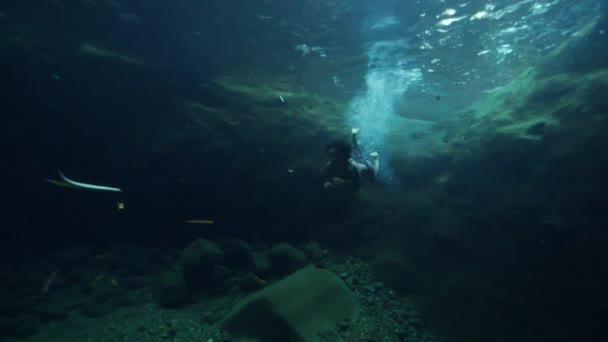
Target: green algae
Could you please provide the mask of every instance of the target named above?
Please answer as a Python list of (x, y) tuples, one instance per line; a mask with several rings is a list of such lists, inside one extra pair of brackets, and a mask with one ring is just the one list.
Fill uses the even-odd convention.
[(93, 43), (84, 43), (79, 46), (77, 51), (80, 54), (122, 62), (123, 63), (135, 65), (140, 66), (145, 66), (145, 63), (134, 57), (126, 53), (113, 50), (97, 45)]

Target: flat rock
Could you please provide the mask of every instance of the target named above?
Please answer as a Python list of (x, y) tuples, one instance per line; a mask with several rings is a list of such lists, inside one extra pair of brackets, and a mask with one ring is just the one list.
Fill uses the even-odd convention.
[(294, 341), (301, 342), (318, 341), (320, 333), (331, 330), (337, 327), (339, 323), (356, 315), (359, 307), (355, 295), (339, 277), (329, 271), (310, 266), (300, 270), (277, 282), (244, 298), (222, 321), (222, 325), (232, 334), (237, 337), (252, 338), (262, 341)]

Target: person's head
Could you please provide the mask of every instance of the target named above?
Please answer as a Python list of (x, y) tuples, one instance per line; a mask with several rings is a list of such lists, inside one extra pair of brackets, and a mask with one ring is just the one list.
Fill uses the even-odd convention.
[(334, 140), (327, 144), (326, 148), (326, 152), (330, 160), (347, 161), (351, 156), (352, 148), (350, 144), (343, 140), (339, 139), (338, 140)]

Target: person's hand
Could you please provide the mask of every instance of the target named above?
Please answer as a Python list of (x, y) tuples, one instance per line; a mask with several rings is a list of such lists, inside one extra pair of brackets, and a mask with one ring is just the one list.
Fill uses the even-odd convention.
[(331, 188), (335, 187), (331, 182), (327, 182), (327, 180), (324, 184), (324, 188), (327, 189), (327, 188)]

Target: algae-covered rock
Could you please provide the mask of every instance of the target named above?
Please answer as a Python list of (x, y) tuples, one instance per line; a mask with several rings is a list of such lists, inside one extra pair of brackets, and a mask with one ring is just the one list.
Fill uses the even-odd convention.
[(173, 271), (168, 271), (161, 274), (158, 279), (158, 285), (156, 288), (155, 295), (158, 301), (162, 306), (171, 308), (180, 306), (186, 303), (189, 297), (189, 293), (185, 278), (182, 273)]
[(199, 290), (214, 291), (222, 289), (223, 285), (225, 256), (222, 250), (214, 242), (203, 239), (197, 239), (188, 246), (181, 254), (183, 273), (186, 279), (189, 288), (195, 291)]
[(185, 268), (191, 270), (196, 269), (203, 270), (208, 269), (215, 265), (223, 263), (224, 259), (224, 254), (220, 248), (213, 242), (205, 239), (197, 239), (188, 246), (182, 253), (182, 261)]
[(341, 322), (356, 315), (358, 308), (358, 303), (354, 294), (341, 279), (331, 272), (310, 266), (294, 273), (280, 281), (248, 296), (222, 321), (223, 326), (235, 336), (258, 339), (260, 341), (317, 341), (320, 333), (333, 329)]
[(280, 243), (273, 246), (268, 253), (268, 258), (274, 271), (279, 274), (286, 274), (297, 270), (307, 264), (307, 260), (306, 256), (303, 252), (289, 244), (285, 243)]

